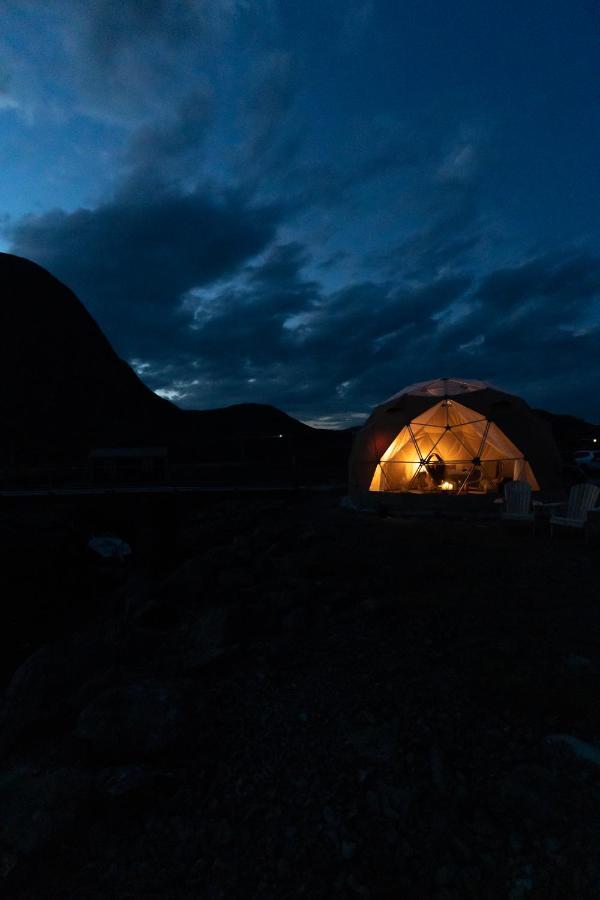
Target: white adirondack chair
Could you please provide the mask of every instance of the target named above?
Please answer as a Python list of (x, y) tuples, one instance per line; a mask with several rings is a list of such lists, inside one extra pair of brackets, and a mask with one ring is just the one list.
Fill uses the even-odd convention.
[(588, 512), (594, 509), (600, 493), (600, 487), (590, 483), (574, 485), (569, 493), (566, 511), (566, 515), (552, 515), (550, 519), (551, 535), (552, 537), (555, 526), (584, 529), (587, 521)]
[(514, 481), (505, 483), (504, 490), (505, 508), (501, 515), (502, 521), (517, 522), (522, 522), (531, 523), (535, 529), (535, 515), (531, 508), (531, 498), (532, 496), (531, 487), (527, 482), (521, 481)]

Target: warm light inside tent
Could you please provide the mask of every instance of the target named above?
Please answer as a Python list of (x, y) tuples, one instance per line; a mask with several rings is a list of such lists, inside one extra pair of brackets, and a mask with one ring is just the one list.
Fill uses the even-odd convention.
[(401, 429), (380, 458), (371, 481), (369, 491), (454, 491), (458, 493), (485, 492), (496, 489), (505, 480), (526, 480), (534, 490), (540, 489), (532, 470), (519, 448), (490, 420), (454, 400), (443, 399)]

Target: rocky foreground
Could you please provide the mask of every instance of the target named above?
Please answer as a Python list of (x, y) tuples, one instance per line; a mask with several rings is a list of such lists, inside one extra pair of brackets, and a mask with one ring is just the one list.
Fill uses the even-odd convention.
[(84, 549), (90, 514), (71, 509), (4, 513), (0, 520), (5, 575), (0, 800), (0, 860), (3, 896), (14, 898), (311, 898), (597, 898), (600, 894), (600, 658), (599, 548), (569, 535), (551, 542), (548, 533), (504, 530), (496, 521), (401, 520), (353, 513), (340, 507), (337, 496), (215, 498), (187, 511), (168, 552), (146, 532), (127, 562), (94, 560)]

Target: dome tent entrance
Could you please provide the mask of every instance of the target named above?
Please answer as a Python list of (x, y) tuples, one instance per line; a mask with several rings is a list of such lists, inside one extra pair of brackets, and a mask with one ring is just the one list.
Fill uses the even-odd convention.
[(494, 423), (454, 400), (448, 398), (441, 401), (404, 427), (382, 456), (376, 467), (369, 489), (373, 491), (390, 490), (449, 490), (466, 491), (495, 489), (498, 483), (506, 479), (527, 480), (536, 491), (539, 487), (529, 464), (519, 450)]
[(409, 386), (377, 407), (362, 430), (357, 434), (350, 462), (351, 493), (426, 493), (443, 492), (459, 494), (493, 492), (508, 480), (525, 480), (536, 490), (545, 487), (558, 487), (560, 483), (560, 458), (547, 424), (536, 416), (523, 401), (480, 381), (452, 379), (440, 379)]

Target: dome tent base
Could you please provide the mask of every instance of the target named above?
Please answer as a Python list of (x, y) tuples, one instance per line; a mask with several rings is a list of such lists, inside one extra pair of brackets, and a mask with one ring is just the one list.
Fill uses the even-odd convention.
[(398, 492), (375, 492), (366, 490), (355, 493), (353, 497), (356, 508), (366, 511), (377, 511), (413, 515), (437, 515), (450, 517), (475, 514), (498, 515), (498, 495), (493, 493), (469, 494), (452, 494), (448, 492), (435, 492), (427, 493), (402, 491)]

